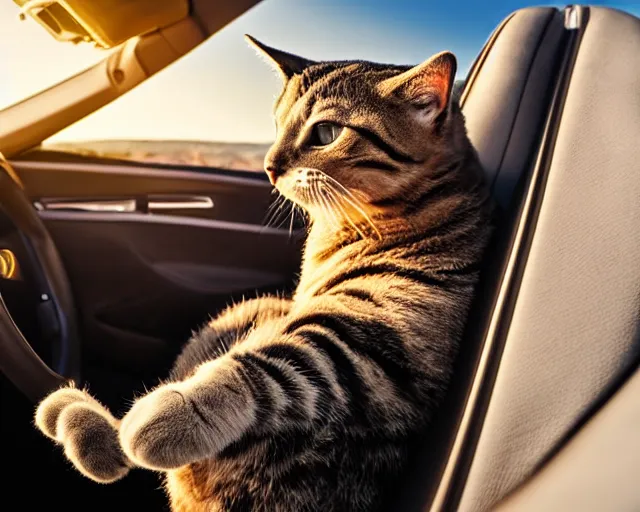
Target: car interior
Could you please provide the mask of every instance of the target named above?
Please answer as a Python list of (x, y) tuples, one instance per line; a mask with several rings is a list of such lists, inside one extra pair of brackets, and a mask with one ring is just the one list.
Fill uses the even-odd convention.
[[(609, 7), (571, 5), (564, 8), (530, 7), (514, 11), (489, 36), (464, 81), (460, 101), (471, 140), (477, 149), (500, 214), (498, 228), (488, 252), (451, 386), (413, 461), (392, 510), (417, 511), (640, 510), (637, 476), (640, 472), (640, 229), (640, 18)], [(274, 199), (266, 174), (126, 161), (31, 150), (39, 141), (109, 102), (192, 49), (256, 3), (255, 1), (179, 2), (141, 3), (158, 12), (153, 27), (131, 24), (131, 32), (103, 31), (101, 42), (122, 48), (103, 62), (44, 93), (0, 112), (0, 152), (5, 156), (0, 173), (0, 422), (3, 442), (3, 499), (17, 498), (27, 511), (41, 503), (67, 510), (169, 510), (159, 477), (142, 469), (111, 485), (96, 484), (76, 472), (61, 451), (33, 428), (34, 402), (70, 378), (85, 386), (114, 412), (122, 415), (133, 398), (163, 379), (190, 333), (231, 302), (259, 294), (293, 291), (304, 241), (304, 226), (264, 227), (264, 220)], [(25, 480), (33, 487), (28, 493), (19, 490)]]

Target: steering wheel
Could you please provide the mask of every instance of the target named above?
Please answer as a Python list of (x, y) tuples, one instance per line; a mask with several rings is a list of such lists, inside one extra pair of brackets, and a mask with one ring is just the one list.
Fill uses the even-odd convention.
[(50, 338), (54, 340), (52, 366), (50, 367), (37, 355), (13, 320), (4, 301), (0, 295), (0, 371), (21, 391), (34, 402), (63, 384), (80, 381), (80, 348), (74, 303), (69, 282), (56, 247), (37, 212), (25, 194), (21, 182), (11, 166), (0, 152), (0, 206), (19, 232), (30, 257), (30, 268), (38, 290), (39, 301), (38, 308), (42, 319), (50, 329)]

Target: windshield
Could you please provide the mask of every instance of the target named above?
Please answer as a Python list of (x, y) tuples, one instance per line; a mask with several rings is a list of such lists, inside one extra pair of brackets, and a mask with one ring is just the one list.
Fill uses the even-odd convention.
[[(388, 63), (415, 64), (442, 50), (452, 50), (458, 58), (458, 80), (464, 79), (473, 60), (495, 27), (512, 11), (531, 4), (525, 1), (477, 2), (428, 2), (421, 0), (303, 0), (265, 0), (216, 34), (198, 48), (112, 103), (44, 141), (43, 148), (121, 159), (260, 171), (264, 155), (276, 133), (270, 111), (281, 86), (279, 77), (245, 42), (242, 34), (249, 33), (268, 45), (317, 60), (344, 59), (362, 59)], [(34, 20), (19, 21), (17, 6), (8, 0), (0, 0), (0, 63), (6, 80), (0, 81), (0, 109), (37, 92), (89, 66), (105, 56), (105, 52), (89, 46), (57, 43)], [(615, 2), (608, 5), (639, 14), (638, 3)], [(536, 5), (565, 5), (554, 2), (536, 1)]]

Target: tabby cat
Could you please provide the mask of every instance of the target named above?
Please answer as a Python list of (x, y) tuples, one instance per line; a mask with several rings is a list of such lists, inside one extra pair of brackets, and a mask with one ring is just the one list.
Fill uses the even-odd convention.
[(173, 511), (378, 511), (399, 483), (415, 438), (426, 427), (445, 389), (478, 275), (479, 263), (491, 231), (491, 207), (478, 158), (466, 134), (463, 116), (451, 92), (456, 69), (455, 55), (445, 51), (414, 67), (356, 61), (314, 62), (269, 47), (247, 36), (256, 49), (276, 66), (285, 84), (275, 106), (277, 136), (265, 159), (266, 173), (279, 192), (309, 213), (310, 223), (299, 283), (291, 300), (268, 296), (232, 306), (191, 339), (176, 362), (169, 380), (138, 400), (120, 421), (85, 391), (68, 386), (52, 393), (37, 407), (36, 425), (59, 444), (79, 471), (99, 483), (119, 480), (134, 466), (166, 472), (166, 487)]

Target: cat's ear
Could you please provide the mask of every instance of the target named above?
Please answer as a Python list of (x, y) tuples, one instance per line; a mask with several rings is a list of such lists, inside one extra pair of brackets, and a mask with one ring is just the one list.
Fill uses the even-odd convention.
[(313, 64), (314, 62), (304, 58), (279, 50), (275, 49), (264, 44), (249, 35), (245, 34), (245, 38), (249, 43), (253, 47), (272, 64), (273, 64), (280, 73), (285, 81), (291, 78), (293, 75), (302, 73), (305, 68)]
[(410, 103), (418, 109), (420, 120), (426, 123), (432, 123), (449, 105), (457, 67), (456, 57), (450, 52), (441, 52), (422, 63), (398, 75), (385, 80), (378, 85), (378, 90), (383, 96), (396, 95)]

